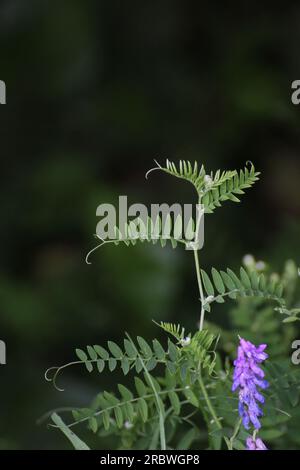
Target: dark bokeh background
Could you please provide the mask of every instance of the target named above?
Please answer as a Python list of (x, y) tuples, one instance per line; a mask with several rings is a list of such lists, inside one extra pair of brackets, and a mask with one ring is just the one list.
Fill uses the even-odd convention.
[(131, 248), (110, 246), (94, 254), (91, 267), (84, 263), (85, 254), (94, 246), (93, 236), (97, 221), (94, 211), (101, 202), (115, 202), (119, 194), (127, 194), (130, 202), (149, 202), (193, 201), (192, 189), (156, 172), (147, 182), (143, 177), (155, 158), (162, 162), (165, 158), (197, 160), (211, 170), (240, 168), (250, 159), (262, 173), (261, 181), (248, 193), (242, 205), (228, 204), (206, 219), (206, 244), (201, 256), (202, 266), (236, 267), (244, 254), (249, 252), (280, 270), (286, 258), (300, 259), (300, 159), (300, 108), (291, 104), (291, 81), (300, 78), (300, 6), (295, 3), (245, 2), (231, 6), (215, 2), (82, 0), (0, 0), (0, 78), (7, 83), (7, 105), (1, 107), (0, 338), (7, 342), (8, 365), (1, 367), (0, 448), (54, 448), (68, 446), (58, 433), (36, 425), (36, 419), (46, 411), (57, 406), (83, 406), (99, 390), (113, 386), (118, 377), (89, 375), (79, 369), (70, 370), (60, 379), (66, 393), (58, 393), (43, 378), (45, 368), (72, 360), (74, 348), (122, 338), (124, 330), (147, 337), (158, 333), (151, 319), (181, 321), (193, 329), (198, 315), (197, 287), (194, 276), (193, 261), (189, 252), (145, 246)]

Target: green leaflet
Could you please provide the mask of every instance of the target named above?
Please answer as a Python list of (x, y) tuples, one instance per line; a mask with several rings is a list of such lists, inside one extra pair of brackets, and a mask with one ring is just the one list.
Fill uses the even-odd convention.
[(67, 427), (63, 421), (60, 416), (55, 413), (51, 414), (51, 418), (55, 425), (59, 428), (72, 444), (75, 450), (90, 450), (88, 446), (72, 431)]
[(87, 354), (83, 351), (82, 350), (77, 348), (75, 351), (77, 356), (80, 360), (85, 362), (86, 361), (88, 360)]

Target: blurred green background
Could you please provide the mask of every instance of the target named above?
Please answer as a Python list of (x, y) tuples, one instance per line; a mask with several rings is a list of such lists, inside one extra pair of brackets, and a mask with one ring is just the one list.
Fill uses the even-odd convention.
[[(84, 406), (100, 389), (114, 387), (115, 375), (89, 375), (79, 368), (69, 369), (60, 381), (66, 392), (60, 393), (44, 380), (43, 374), (48, 367), (73, 360), (75, 347), (122, 339), (124, 330), (149, 338), (159, 333), (151, 320), (181, 321), (190, 329), (195, 328), (198, 317), (198, 295), (191, 252), (142, 245), (132, 248), (108, 246), (94, 254), (91, 265), (84, 264), (85, 254), (95, 245), (96, 207), (103, 202), (116, 202), (119, 194), (127, 194), (130, 203), (193, 201), (192, 189), (157, 172), (146, 182), (143, 175), (153, 164), (153, 157), (159, 160), (184, 158), (204, 162), (208, 170), (241, 168), (250, 159), (262, 173), (261, 181), (246, 195), (241, 205), (230, 203), (206, 218), (206, 243), (200, 259), (203, 266), (236, 267), (244, 254), (249, 252), (280, 270), (286, 259), (293, 258), (298, 264), (300, 256), (300, 131), (300, 108), (291, 104), (291, 82), (300, 78), (299, 31), (300, 6), (293, 2), (283, 4), (255, 2), (230, 5), (213, 2), (153, 1), (33, 0), (0, 0), (0, 78), (7, 84), (7, 105), (1, 107), (1, 186), (0, 338), (7, 343), (7, 366), (1, 366), (0, 449), (48, 449), (69, 447), (59, 434), (35, 422), (45, 411), (60, 406)], [(226, 323), (226, 306), (219, 320)]]

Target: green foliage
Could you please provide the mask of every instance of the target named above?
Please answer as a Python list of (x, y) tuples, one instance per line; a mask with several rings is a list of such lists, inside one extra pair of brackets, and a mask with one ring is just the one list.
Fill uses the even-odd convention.
[(179, 324), (175, 324), (163, 322), (160, 322), (160, 324), (158, 324), (158, 326), (171, 335), (179, 342), (184, 338), (185, 333), (185, 329)]
[[(201, 304), (199, 331), (187, 334), (181, 324), (162, 322), (156, 324), (168, 337), (164, 346), (156, 337), (151, 343), (140, 335), (133, 341), (128, 334), (121, 345), (109, 340), (105, 346), (95, 345), (76, 350), (77, 361), (47, 371), (46, 378), (56, 384), (58, 374), (67, 367), (80, 363), (89, 371), (122, 373), (132, 385), (119, 384), (115, 392), (101, 391), (88, 408), (72, 410), (72, 420), (67, 425), (56, 415), (52, 416), (53, 421), (73, 444), (75, 448), (85, 448), (85, 444), (69, 431), (75, 426), (86, 425), (87, 429), (100, 438), (114, 437), (117, 449), (188, 449), (194, 446), (214, 449), (245, 450), (245, 440), (251, 435), (241, 427), (241, 420), (238, 414), (238, 398), (231, 393), (232, 369), (231, 360), (237, 345), (237, 333), (255, 342), (268, 342), (271, 359), (267, 363), (265, 371), (271, 387), (265, 392), (266, 404), (260, 436), (275, 448), (286, 442), (289, 428), (297, 417), (296, 408), (299, 402), (300, 376), (290, 365), (286, 356), (288, 347), (293, 336), (293, 323), (300, 318), (300, 310), (295, 298), (296, 285), (298, 273), (293, 262), (288, 262), (282, 276), (259, 270), (255, 262), (240, 269), (238, 274), (228, 268), (224, 271), (214, 268), (208, 273), (200, 269), (197, 251), (193, 251)], [(218, 171), (207, 175), (204, 166), (180, 160), (178, 167), (167, 159), (165, 168), (157, 164), (156, 169), (192, 183), (208, 214), (227, 200), (239, 202), (238, 196), (254, 184), (259, 175), (252, 164), (241, 171)], [(214, 303), (224, 303), (228, 298), (235, 300), (236, 306), (228, 312), (233, 331), (228, 331), (211, 322), (204, 323), (205, 312), (210, 312)], [(125, 238), (116, 227), (117, 239), (110, 242), (132, 244), (138, 241), (153, 241), (153, 224), (149, 220), (142, 230), (147, 236), (142, 238), (129, 223), (125, 228)], [(156, 227), (160, 228), (161, 220), (157, 219)], [(175, 248), (176, 240), (171, 241)], [(271, 307), (273, 301), (277, 308)]]
[(195, 221), (191, 218), (187, 225), (185, 234), (188, 239), (182, 238), (183, 227), (184, 227), (182, 216), (180, 213), (173, 222), (169, 213), (164, 219), (158, 215), (154, 222), (149, 215), (146, 222), (140, 217), (138, 217), (131, 221), (125, 223), (124, 227), (115, 226), (113, 230), (115, 237), (112, 239), (107, 239), (103, 240), (95, 234), (95, 237), (101, 240), (101, 243), (95, 247), (87, 254), (86, 259), (87, 264), (90, 264), (89, 259), (90, 255), (96, 250), (101, 247), (108, 244), (112, 244), (116, 245), (123, 244), (127, 246), (135, 246), (137, 242), (144, 243), (151, 243), (154, 245), (159, 244), (163, 249), (169, 242), (172, 248), (176, 248), (179, 244), (185, 246), (190, 243), (189, 234), (194, 233), (195, 227)]
[(205, 191), (204, 195), (201, 201), (204, 204), (206, 213), (212, 213), (216, 208), (221, 206), (223, 202), (229, 200), (233, 202), (240, 202), (240, 200), (237, 196), (243, 195), (245, 189), (249, 188), (258, 180), (258, 176), (260, 173), (256, 172), (254, 167), (251, 163), (250, 170), (246, 167), (238, 173), (237, 171), (232, 173), (231, 177), (225, 179), (221, 184), (217, 184), (213, 183), (212, 187)]
[(212, 268), (210, 278), (205, 271), (201, 270), (202, 280), (207, 296), (204, 308), (210, 311), (210, 304), (215, 301), (223, 304), (225, 296), (235, 300), (239, 296), (244, 297), (260, 297), (278, 302), (280, 310), (284, 313), (289, 314), (289, 310), (285, 308), (285, 301), (283, 297), (283, 286), (281, 282), (267, 279), (265, 275), (254, 270), (248, 273), (242, 266), (238, 277), (231, 269), (227, 268), (227, 271), (218, 271), (214, 268)]
[[(128, 360), (130, 370), (140, 375), (133, 378), (135, 386), (135, 393), (120, 383), (118, 387), (118, 395), (106, 391), (97, 395), (90, 408), (72, 410), (74, 421), (68, 424), (70, 428), (76, 425), (86, 423), (88, 429), (95, 433), (117, 432), (123, 442), (127, 440), (130, 430), (134, 437), (135, 445), (138, 436), (145, 431), (147, 424), (152, 420), (157, 423), (157, 414), (158, 402), (162, 412), (164, 425), (176, 416), (176, 425), (185, 421), (184, 417), (180, 418), (183, 407), (192, 407), (198, 410), (200, 406), (198, 381), (201, 377), (202, 370), (212, 374), (216, 363), (216, 356), (213, 347), (215, 336), (207, 331), (196, 332), (188, 344), (182, 343), (183, 337), (181, 327), (164, 323), (162, 327), (179, 340), (178, 346), (168, 339), (168, 346), (166, 350), (157, 339), (153, 340), (152, 347), (143, 337), (138, 337), (134, 344), (129, 338), (124, 338), (124, 350), (112, 342), (108, 342), (108, 347), (104, 348), (100, 346), (87, 347), (87, 353), (79, 348), (75, 351), (80, 363), (84, 364), (89, 372), (95, 363), (98, 364), (99, 360), (106, 364), (113, 358), (116, 369), (118, 363), (122, 364), (124, 360)], [(164, 376), (156, 378), (148, 372), (153, 368), (154, 363), (164, 365)], [(184, 440), (176, 445), (186, 448), (190, 440)], [(58, 368), (53, 378), (54, 382), (60, 369)], [(149, 443), (149, 448), (154, 446), (152, 439)], [(196, 430), (194, 435), (196, 439)]]
[(192, 163), (181, 159), (178, 166), (173, 162), (166, 160), (166, 165), (162, 166), (156, 162), (157, 166), (149, 171), (160, 170), (171, 175), (184, 180), (192, 184), (197, 192), (200, 201), (205, 207), (205, 213), (212, 213), (216, 207), (220, 207), (224, 201), (229, 200), (236, 202), (240, 202), (237, 196), (244, 194), (244, 190), (250, 188), (258, 179), (260, 173), (255, 171), (254, 165), (250, 163), (250, 169), (246, 166), (244, 170), (236, 171), (222, 171), (218, 170), (215, 174), (211, 173), (207, 174), (203, 165), (199, 168), (197, 162)]
[(204, 167), (202, 164), (199, 168), (196, 160), (193, 165), (190, 161), (180, 160), (179, 164), (177, 168), (175, 163), (170, 161), (167, 158), (165, 166), (161, 166), (158, 162), (154, 162), (158, 165), (152, 169), (147, 172), (146, 177), (154, 170), (160, 170), (165, 172), (171, 175), (189, 182), (192, 183), (198, 193), (200, 193), (205, 184), (205, 180), (206, 172)]
[(87, 346), (85, 351), (78, 348), (75, 350), (78, 360), (65, 365), (61, 367), (51, 368), (46, 372), (46, 378), (50, 381), (60, 390), (57, 386), (57, 379), (59, 374), (67, 367), (76, 364), (83, 364), (89, 373), (95, 370), (99, 373), (103, 372), (107, 369), (112, 372), (120, 368), (125, 376), (130, 372), (134, 371), (139, 374), (145, 371), (152, 371), (159, 365), (165, 366), (172, 375), (178, 373), (182, 380), (186, 380), (188, 373), (191, 380), (195, 382), (199, 373), (199, 366), (203, 369), (208, 368), (210, 375), (213, 371), (215, 363), (215, 352), (210, 350), (215, 339), (214, 335), (205, 330), (200, 332), (196, 332), (193, 337), (184, 338), (184, 329), (178, 325), (174, 325), (162, 322), (159, 326), (178, 340), (177, 345), (168, 339), (167, 349), (156, 339), (153, 340), (151, 345), (143, 338), (138, 336), (135, 343), (129, 337), (124, 339), (123, 349), (115, 343), (111, 341), (107, 341), (107, 349), (99, 345)]
[[(153, 244), (159, 243), (162, 247), (166, 246), (167, 239), (161, 237), (161, 232), (170, 233), (169, 241), (170, 241), (173, 248), (177, 248), (177, 243), (185, 243), (185, 241), (178, 238), (175, 233), (178, 226), (182, 227), (182, 216), (179, 214), (176, 219), (173, 226), (172, 223), (172, 219), (169, 214), (164, 220), (158, 215), (154, 223), (150, 216), (148, 216), (146, 223), (140, 216), (129, 222), (126, 222), (123, 228), (116, 226), (114, 227), (115, 239), (111, 240), (104, 240), (102, 244), (112, 243), (118, 246), (121, 242), (128, 246), (130, 245), (134, 245), (138, 242), (149, 242)], [(191, 219), (192, 228), (194, 227), (194, 223)], [(175, 236), (171, 236), (173, 230)]]

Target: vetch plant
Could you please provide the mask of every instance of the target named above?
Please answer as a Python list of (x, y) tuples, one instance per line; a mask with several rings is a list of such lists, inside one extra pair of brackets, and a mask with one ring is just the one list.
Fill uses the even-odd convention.
[[(285, 280), (265, 273), (265, 263), (258, 266), (253, 257), (244, 258), (245, 264), (237, 273), (229, 268), (222, 270), (214, 268), (207, 272), (200, 268), (199, 252), (195, 246), (193, 250), (196, 277), (199, 290), (199, 329), (191, 333), (186, 332), (184, 325), (162, 322), (156, 324), (168, 337), (165, 342), (154, 339), (151, 343), (140, 336), (133, 338), (127, 332), (121, 346), (109, 340), (106, 345), (90, 345), (84, 349), (76, 349), (77, 360), (63, 366), (50, 368), (46, 373), (46, 377), (58, 389), (57, 381), (59, 374), (69, 366), (82, 365), (90, 372), (95, 370), (101, 374), (106, 370), (112, 373), (119, 369), (125, 376), (129, 376), (132, 386), (118, 385), (114, 392), (100, 391), (90, 406), (81, 409), (67, 410), (65, 420), (56, 412), (51, 413), (52, 426), (60, 429), (76, 449), (88, 450), (89, 446), (73, 431), (84, 425), (101, 440), (109, 436), (116, 449), (186, 449), (193, 448), (255, 450), (265, 450), (267, 446), (261, 440), (274, 436), (274, 427), (278, 423), (286, 423), (291, 417), (292, 409), (298, 404), (299, 382), (297, 375), (286, 370), (267, 357), (265, 344), (255, 346), (247, 337), (253, 331), (243, 332), (243, 338), (238, 337), (238, 329), (230, 340), (238, 349), (237, 359), (233, 363), (223, 347), (229, 337), (229, 333), (221, 330), (206, 320), (206, 314), (212, 312), (214, 305), (232, 299), (244, 308), (248, 300), (273, 306), (270, 315), (282, 315), (284, 323), (298, 320), (298, 308), (290, 309), (290, 301), (286, 302), (284, 295)], [(206, 214), (211, 214), (226, 201), (240, 202), (239, 197), (258, 180), (259, 174), (250, 162), (243, 170), (207, 173), (203, 165), (198, 167), (198, 162), (180, 161), (178, 166), (167, 160), (165, 166), (158, 164), (151, 171), (157, 170), (191, 183), (197, 194), (197, 204), (201, 204)], [(104, 241), (101, 246), (107, 243), (134, 245), (139, 242), (161, 243), (162, 248), (166, 245), (166, 239), (152, 238), (153, 222), (148, 220), (147, 236), (140, 237), (127, 226), (126, 237), (116, 228), (117, 239)], [(191, 241), (170, 236), (171, 245), (174, 249), (179, 244), (186, 246)], [(257, 304), (251, 306), (251, 312), (256, 312)], [(288, 394), (293, 389), (293, 398)]]

